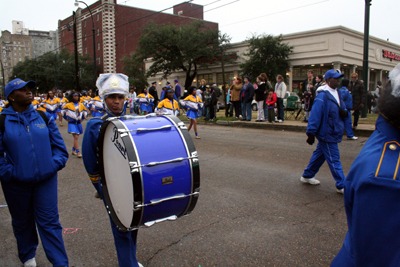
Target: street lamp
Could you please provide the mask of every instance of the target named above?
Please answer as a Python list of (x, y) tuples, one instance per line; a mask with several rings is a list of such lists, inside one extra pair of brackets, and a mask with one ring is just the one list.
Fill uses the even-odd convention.
[(96, 59), (96, 55), (95, 38), (95, 29), (93, 16), (91, 11), (88, 5), (83, 1), (75, 0), (75, 6), (79, 6), (79, 3), (83, 3), (88, 9), (90, 13), (92, 21), (92, 25), (93, 39), (93, 51), (94, 69), (94, 82), (96, 82), (97, 78), (97, 74)]

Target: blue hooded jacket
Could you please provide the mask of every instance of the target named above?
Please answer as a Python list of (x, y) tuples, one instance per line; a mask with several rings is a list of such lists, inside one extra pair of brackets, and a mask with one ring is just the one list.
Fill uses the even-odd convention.
[(307, 135), (314, 135), (320, 141), (331, 143), (341, 143), (344, 131), (344, 121), (339, 115), (339, 109), (341, 108), (346, 109), (346, 106), (339, 94), (340, 103), (340, 107), (332, 94), (324, 90), (321, 90), (315, 99), (313, 105), (310, 117), (308, 123), (307, 131)]
[(353, 106), (353, 99), (351, 94), (347, 87), (343, 87), (337, 92), (339, 93), (341, 98), (344, 102), (347, 110), (352, 110)]
[(34, 183), (46, 180), (56, 176), (58, 171), (64, 167), (68, 158), (68, 153), (64, 141), (52, 116), (46, 113), (48, 120), (48, 126), (37, 111), (31, 105), (27, 110), (21, 113), (17, 113), (11, 106), (2, 110), (2, 114), (6, 115), (4, 125), (5, 130), (3, 134), (0, 130), (0, 180), (4, 182), (13, 181), (25, 183)]

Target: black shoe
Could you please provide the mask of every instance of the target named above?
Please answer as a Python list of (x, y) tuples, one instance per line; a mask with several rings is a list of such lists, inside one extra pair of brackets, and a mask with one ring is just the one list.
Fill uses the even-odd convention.
[(241, 121), (246, 121), (246, 119), (241, 119)]

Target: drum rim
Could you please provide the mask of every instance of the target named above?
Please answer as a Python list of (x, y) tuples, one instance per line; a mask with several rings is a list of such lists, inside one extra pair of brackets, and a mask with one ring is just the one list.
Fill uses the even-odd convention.
[[(122, 224), (117, 215), (112, 204), (108, 191), (107, 183), (104, 170), (103, 149), (104, 139), (105, 133), (110, 123), (118, 129), (126, 129), (126, 125), (119, 119), (115, 120), (105, 121), (100, 128), (100, 132), (98, 140), (98, 145), (99, 153), (98, 158), (99, 164), (99, 168), (101, 180), (101, 184), (103, 191), (104, 200), (106, 204), (106, 208), (112, 220), (116, 225), (119, 230), (126, 231), (130, 231), (138, 229), (140, 225), (143, 214), (143, 209), (141, 208), (133, 212), (130, 228), (128, 228)], [(132, 147), (125, 142), (126, 137), (132, 138), (130, 134), (121, 137), (127, 151), (128, 162), (132, 162), (131, 156), (133, 151), (137, 157), (137, 152), (135, 149), (134, 143), (132, 143)], [(139, 178), (141, 193), (137, 195), (141, 198), (139, 203), (142, 203), (143, 199), (143, 189), (141, 168), (139, 168)], [(134, 215), (140, 212), (138, 224), (132, 227), (134, 219), (138, 216)], [(132, 184), (134, 184), (134, 174), (137, 174), (138, 172), (131, 173)], [(134, 195), (134, 199), (133, 208), (135, 203), (135, 192)], [(124, 127), (117, 127), (121, 125)], [(139, 162), (138, 156), (137, 161)], [(140, 166), (140, 162), (138, 165)]]
[[(173, 115), (169, 114), (157, 115), (162, 116), (170, 120), (176, 127), (185, 143), (186, 150), (189, 157), (192, 157), (191, 153), (195, 152), (197, 153), (194, 143), (187, 130), (186, 126), (182, 129), (179, 125), (179, 123), (184, 123), (180, 119)], [(200, 169), (199, 160), (197, 162), (197, 166), (193, 166), (193, 159), (189, 160), (191, 171), (191, 193), (193, 193), (197, 190), (200, 191)], [(194, 209), (196, 205), (199, 195), (195, 196), (191, 196), (187, 206), (184, 212), (180, 215), (178, 217), (189, 215)], [(198, 156), (197, 159), (198, 160)]]

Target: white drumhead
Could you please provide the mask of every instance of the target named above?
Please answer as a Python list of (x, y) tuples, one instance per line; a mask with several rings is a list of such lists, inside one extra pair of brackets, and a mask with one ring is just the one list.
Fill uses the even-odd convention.
[(105, 132), (103, 144), (103, 150), (104, 172), (108, 191), (111, 202), (116, 215), (122, 224), (127, 228), (129, 228), (131, 224), (133, 216), (133, 201), (134, 194), (129, 162), (125, 146), (119, 134), (117, 134), (117, 129), (113, 123), (109, 123)]

